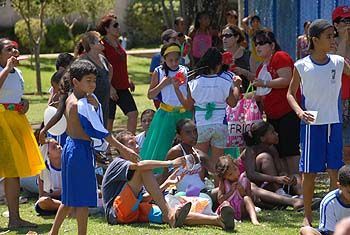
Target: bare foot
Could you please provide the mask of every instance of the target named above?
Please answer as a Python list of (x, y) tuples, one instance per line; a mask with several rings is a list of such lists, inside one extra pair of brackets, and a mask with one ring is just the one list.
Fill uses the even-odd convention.
[(9, 229), (24, 228), (35, 228), (39, 225), (23, 220), (24, 219), (20, 219), (16, 220), (13, 220), (9, 222), (8, 227)]
[(297, 198), (294, 199), (295, 203), (294, 201), (293, 206), (294, 210), (299, 210), (304, 207), (304, 203), (303, 199)]
[(312, 219), (310, 218), (304, 217), (302, 225), (303, 227), (308, 226), (312, 227)]
[(253, 219), (250, 221), (254, 224), (252, 225), (261, 225), (258, 220), (254, 219)]

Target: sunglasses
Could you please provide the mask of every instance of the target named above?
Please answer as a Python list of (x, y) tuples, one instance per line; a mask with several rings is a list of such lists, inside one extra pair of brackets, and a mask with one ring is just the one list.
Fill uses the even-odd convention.
[(14, 50), (19, 50), (17, 48), (13, 46), (8, 46), (10, 47), (5, 47), (5, 50), (9, 52), (13, 51)]
[(226, 38), (230, 38), (234, 36), (234, 34), (230, 33), (226, 33), (228, 34), (223, 34), (221, 35), (221, 39)]
[(341, 23), (350, 24), (350, 18), (344, 18), (340, 19), (340, 21)]
[(259, 46), (258, 45), (262, 46), (266, 44), (271, 44), (271, 42), (267, 40), (262, 40), (264, 41), (256, 41), (254, 42), (255, 46)]
[(112, 25), (114, 28), (118, 28), (119, 27), (119, 23), (117, 22)]

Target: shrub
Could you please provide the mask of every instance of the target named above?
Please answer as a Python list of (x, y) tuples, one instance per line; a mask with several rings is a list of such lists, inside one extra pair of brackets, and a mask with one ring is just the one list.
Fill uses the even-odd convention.
[[(29, 35), (28, 30), (26, 24), (24, 20), (19, 20), (15, 25), (15, 33), (20, 42), (20, 43), (23, 48), (22, 52), (32, 51), (29, 49), (32, 48), (32, 43), (29, 38)], [(34, 38), (37, 38), (40, 34), (40, 20), (38, 19), (30, 18), (30, 22), (32, 31)], [(43, 30), (43, 35), (45, 35), (47, 31), (45, 24), (44, 23)], [(42, 37), (41, 41), (41, 45), (42, 47), (45, 43), (45, 37)]]

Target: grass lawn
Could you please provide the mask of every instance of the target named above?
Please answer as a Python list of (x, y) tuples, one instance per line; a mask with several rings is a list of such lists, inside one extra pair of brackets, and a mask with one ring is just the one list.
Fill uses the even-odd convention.
[[(136, 85), (136, 89), (133, 95), (138, 107), (139, 113), (148, 108), (153, 108), (153, 102), (146, 98), (149, 81), (149, 69), (150, 59), (130, 56), (128, 58), (128, 69), (131, 77)], [(43, 96), (33, 95), (26, 95), (25, 97), (30, 100), (30, 108), (27, 114), (30, 123), (37, 124), (42, 121), (44, 111), (47, 106), (48, 95), (44, 94)], [(36, 92), (35, 71), (30, 66), (29, 61), (23, 61), (20, 66), (25, 82), (25, 94), (32, 94)], [(54, 63), (56, 59), (41, 59), (42, 91), (47, 92), (50, 86), (50, 79), (55, 70)], [(119, 108), (117, 110), (115, 127), (124, 127), (126, 122), (126, 118)]]
[[(103, 217), (95, 216), (91, 216), (89, 220), (88, 229), (88, 234), (167, 234), (171, 235), (176, 234), (228, 234), (218, 228), (206, 226), (189, 227), (189, 226), (179, 229), (169, 229), (167, 225), (148, 225), (144, 224), (108, 226)], [(240, 234), (246, 234), (257, 235), (276, 234), (280, 235), (285, 234), (291, 235), (298, 234), (303, 214), (299, 212), (295, 212), (291, 209), (282, 211), (268, 210), (260, 212), (258, 217), (263, 226), (254, 226), (249, 222), (238, 223), (236, 226), (236, 232)], [(147, 108), (153, 108), (152, 101), (148, 100), (145, 95), (148, 88), (148, 71), (150, 59), (128, 56), (128, 68), (131, 75), (136, 84), (136, 89), (134, 96), (140, 113)], [(45, 218), (36, 216), (33, 206), (34, 204), (34, 199), (30, 199), (29, 203), (20, 206), (20, 210), (23, 218), (39, 224), (38, 229), (32, 229), (40, 234), (44, 234), (48, 232), (53, 222), (53, 217), (49, 217)], [(42, 121), (43, 113), (47, 105), (48, 95), (39, 96), (33, 95), (25, 95), (30, 101), (30, 108), (27, 116), (32, 124), (37, 124)], [(28, 61), (24, 61), (20, 68), (23, 72), (25, 83), (25, 93), (32, 93), (36, 91), (35, 84), (35, 74), (34, 70), (30, 68)], [(53, 59), (42, 59), (42, 77), (43, 91), (47, 91), (50, 85), (50, 78), (55, 69)], [(0, 229), (0, 234), (26, 234), (28, 229), (7, 232), (7, 223), (8, 219), (2, 216), (1, 214), (7, 210), (6, 205), (0, 205)], [(73, 219), (67, 219), (64, 223), (61, 230), (61, 234), (77, 234), (76, 221)], [(119, 109), (118, 110), (115, 127), (124, 127), (126, 119)], [(326, 190), (323, 183), (319, 188), (319, 192), (318, 196), (323, 196)], [(316, 211), (314, 215), (316, 225), (318, 221), (318, 214)]]

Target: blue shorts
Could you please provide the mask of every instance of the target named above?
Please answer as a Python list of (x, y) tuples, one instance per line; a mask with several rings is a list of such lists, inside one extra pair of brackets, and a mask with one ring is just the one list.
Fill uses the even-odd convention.
[(344, 164), (342, 158), (342, 150), (343, 146), (342, 139), (342, 123), (335, 123), (337, 124), (321, 125), (311, 125), (301, 124), (300, 134), (300, 138), (301, 156), (299, 166), (299, 171), (303, 173), (314, 173), (323, 172), (327, 169), (333, 169), (338, 170)]
[(65, 206), (78, 207), (97, 207), (97, 187), (94, 164), (95, 160), (93, 150), (90, 141), (68, 138), (62, 152), (61, 168), (62, 174), (62, 192), (61, 196), (62, 202)]

